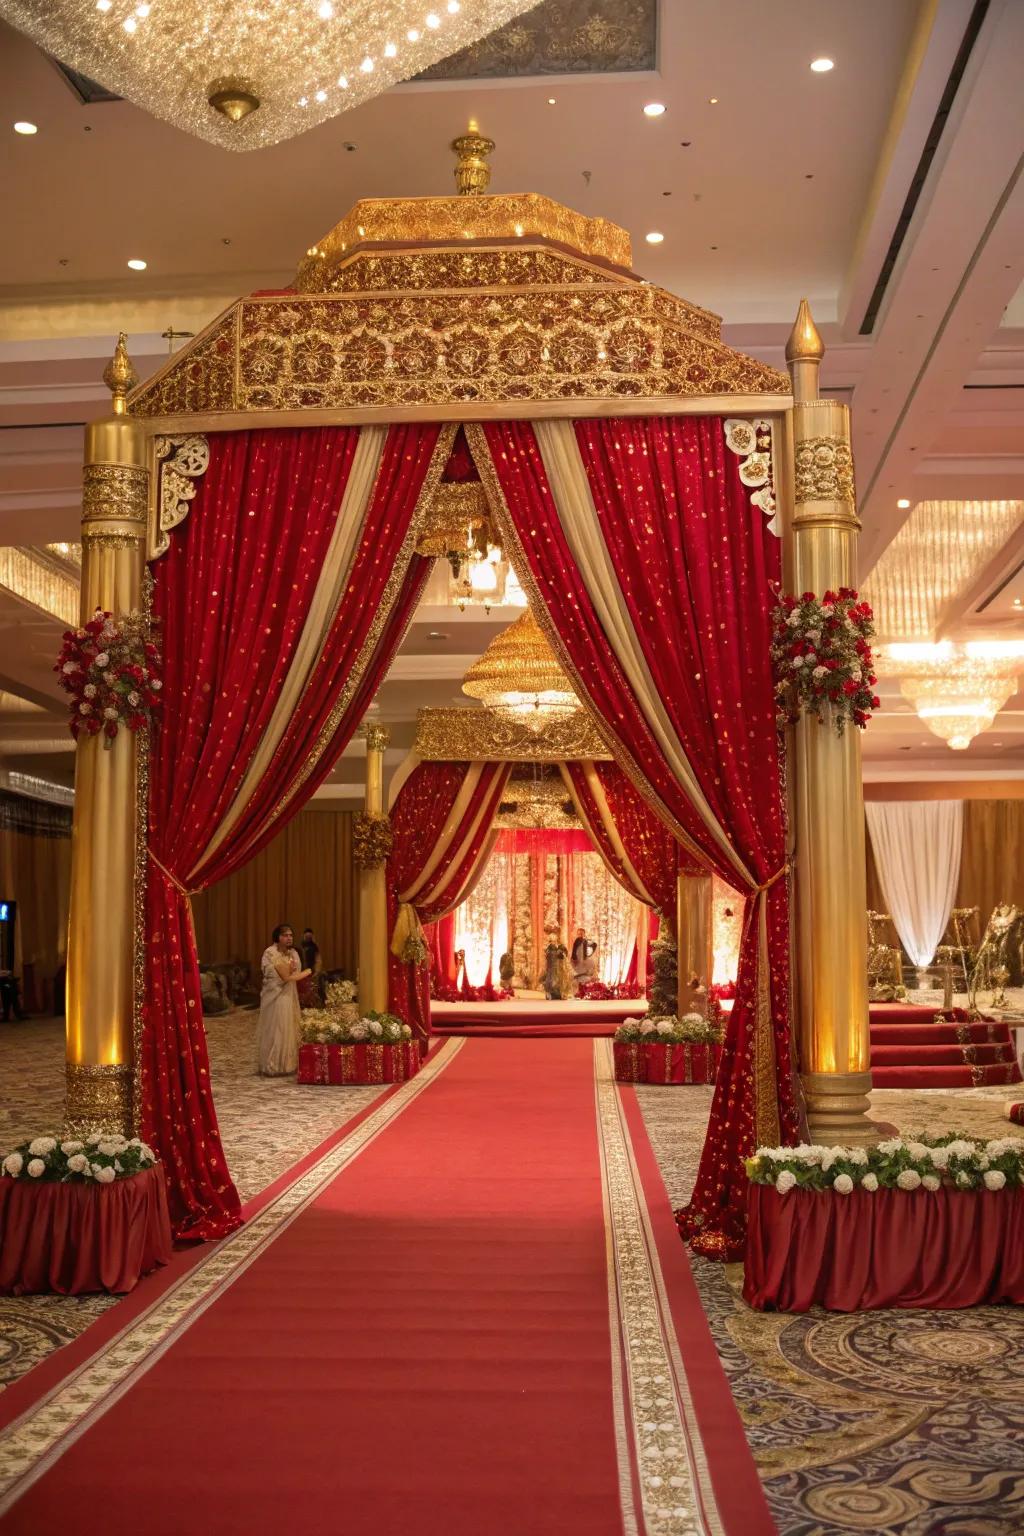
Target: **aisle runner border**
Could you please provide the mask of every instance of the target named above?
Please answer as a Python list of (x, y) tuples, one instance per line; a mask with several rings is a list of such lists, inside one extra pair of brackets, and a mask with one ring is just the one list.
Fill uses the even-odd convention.
[(418, 1074), (389, 1096), (352, 1131), (232, 1235), (213, 1246), (211, 1253), (78, 1369), (0, 1433), (0, 1515), (4, 1514), (78, 1439), (102, 1417), (319, 1196), (327, 1185), (379, 1136), (455, 1059), (466, 1040), (451, 1038), (425, 1060)]
[[(636, 1457), (636, 1480), (646, 1530), (653, 1536), (725, 1536), (725, 1528), (715, 1500), (708, 1464), (680, 1351), (641, 1178), (615, 1081), (612, 1040), (594, 1039), (595, 1087), (609, 1252), (613, 1368), (621, 1493), (626, 1536), (634, 1536), (634, 1481), (623, 1448), (624, 1421), (627, 1410)], [(627, 1383), (624, 1406), (619, 1359), (624, 1362)]]

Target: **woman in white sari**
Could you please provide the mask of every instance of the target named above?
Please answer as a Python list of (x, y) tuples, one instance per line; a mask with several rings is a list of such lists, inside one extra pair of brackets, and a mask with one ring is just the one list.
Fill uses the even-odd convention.
[(259, 1021), (257, 1038), (259, 1075), (280, 1076), (295, 1074), (298, 1063), (299, 1028), (300, 1012), (297, 984), (309, 975), (309, 971), (301, 968), (301, 962), (293, 942), (293, 931), (289, 925), (280, 925), (273, 930), (272, 943), (264, 952), (261, 961), (262, 983)]

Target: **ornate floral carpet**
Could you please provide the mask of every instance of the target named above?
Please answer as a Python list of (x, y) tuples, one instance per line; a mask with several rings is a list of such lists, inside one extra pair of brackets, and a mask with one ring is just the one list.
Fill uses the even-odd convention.
[[(868, 1531), (890, 1536), (1016, 1536), (1024, 1527), (1024, 1318), (1007, 1307), (960, 1313), (881, 1312), (849, 1317), (819, 1312), (793, 1317), (754, 1315), (740, 1300), (740, 1268), (694, 1260), (696, 1284), (782, 1536), (845, 1536)], [(210, 1021), (214, 1084), (228, 1158), (244, 1199), (253, 1195), (377, 1095), (377, 1089), (346, 1089), (341, 1113), (336, 1092), (259, 1079), (253, 1072), (255, 1013), (241, 1012)], [(50, 1021), (0, 1028), (0, 1070), (5, 1107), (0, 1112), (0, 1150), (59, 1122), (63, 1066), (62, 1026)], [(0, 1298), (0, 1385), (13, 1380), (51, 1350), (76, 1335), (110, 1299)], [(694, 1178), (710, 1102), (710, 1088), (638, 1089), (647, 1128), (673, 1202), (683, 1203)], [(1006, 1089), (979, 1089), (953, 1093), (885, 1091), (872, 1096), (875, 1115), (904, 1129), (949, 1127), (981, 1135), (1007, 1134), (1001, 1111)]]

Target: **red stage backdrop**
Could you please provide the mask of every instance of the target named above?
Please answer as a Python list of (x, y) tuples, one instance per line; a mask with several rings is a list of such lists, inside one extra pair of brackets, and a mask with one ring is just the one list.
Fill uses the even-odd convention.
[(735, 1002), (695, 1194), (680, 1224), (697, 1247), (720, 1257), (741, 1252), (746, 1182), (741, 1161), (759, 1144), (798, 1139), (799, 1126), (790, 1040), (787, 848), (769, 647), (773, 584), (780, 578), (779, 545), (739, 477), (739, 459), (726, 448), (720, 419), (675, 417), (581, 422), (490, 423), (465, 429), (479, 469), (502, 509), (505, 534), (556, 652), (600, 721), (619, 764), (694, 855), (747, 895), (747, 919)]
[(196, 951), (188, 895), (244, 864), (305, 803), (341, 753), (391, 661), (430, 564), (412, 554), (411, 522), (425, 482), (444, 465), (437, 426), (403, 426), (386, 429), (327, 428), (211, 434), (209, 463), (184, 526), (172, 533), (170, 551), (154, 565), (154, 615), (161, 628), (164, 674), (163, 705), (151, 749), (146, 904), (146, 983), (141, 1061), (141, 1130), (163, 1157), (176, 1236), (216, 1238), (240, 1223), (239, 1201), (224, 1159), (211, 1092)]

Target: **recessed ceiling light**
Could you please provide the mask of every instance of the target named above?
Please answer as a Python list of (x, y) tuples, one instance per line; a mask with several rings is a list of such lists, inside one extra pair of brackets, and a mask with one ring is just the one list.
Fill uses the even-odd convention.
[(27, 136), (31, 136), (37, 133), (37, 125), (27, 121), (17, 121), (13, 126), (16, 133)]
[(899, 498), (897, 501), (897, 507), (904, 510), (909, 509), (911, 505), (911, 501), (907, 498)]
[(548, 98), (548, 105), (552, 105), (556, 104), (556, 98)]
[(834, 61), (826, 57), (820, 57), (811, 62), (810, 67), (811, 71), (817, 73), (826, 73), (831, 71), (834, 67)]
[(447, 638), (447, 636), (444, 632), (434, 631), (429, 631), (427, 637), (436, 640), (443, 640)]
[(144, 271), (147, 267), (147, 262), (139, 258), (133, 258), (128, 260), (127, 264), (129, 268), (135, 271)]
[(651, 231), (646, 234), (645, 238), (647, 243), (654, 245), (662, 243), (664, 239), (664, 233), (657, 231)]
[(1024, 599), (1018, 597), (1013, 600), (1013, 606), (1017, 608), (1024, 607)]
[(658, 102), (648, 102), (643, 108), (644, 115), (650, 118), (656, 118), (664, 115), (667, 110), (665, 104)]
[(718, 104), (719, 98), (715, 97), (711, 97), (713, 98), (709, 98), (709, 104), (713, 105)]

